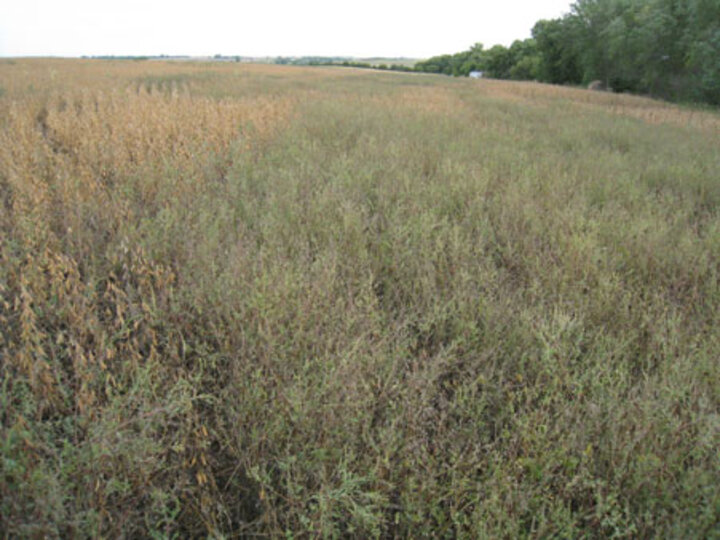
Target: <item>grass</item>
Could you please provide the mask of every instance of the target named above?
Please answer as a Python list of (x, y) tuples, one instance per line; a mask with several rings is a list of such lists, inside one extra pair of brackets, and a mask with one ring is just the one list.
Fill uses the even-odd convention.
[(715, 537), (720, 535), (720, 279), (720, 157), (717, 113), (679, 108), (650, 100), (541, 85), (334, 69), (269, 66), (20, 60), (0, 66), (0, 260), (0, 501), (4, 536), (537, 537)]

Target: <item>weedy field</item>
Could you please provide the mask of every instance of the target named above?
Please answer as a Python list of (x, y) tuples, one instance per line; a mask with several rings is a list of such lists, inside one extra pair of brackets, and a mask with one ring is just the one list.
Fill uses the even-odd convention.
[(324, 68), (178, 63), (51, 60), (0, 61), (0, 530), (3, 537), (495, 537), (720, 537), (720, 114), (680, 107), (640, 98), (541, 85)]

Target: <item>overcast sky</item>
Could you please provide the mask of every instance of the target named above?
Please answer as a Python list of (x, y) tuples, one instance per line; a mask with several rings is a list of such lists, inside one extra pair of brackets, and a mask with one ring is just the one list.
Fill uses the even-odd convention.
[(359, 1), (325, 0), (204, 1), (162, 0), (127, 0), (108, 2), (101, 0), (1, 0), (0, 5), (0, 56), (156, 55), (160, 54), (274, 56), (330, 55), (364, 57), (377, 56), (422, 58), (439, 54), (458, 52), (479, 41), (487, 47), (496, 44), (508, 45), (514, 40), (529, 37), (532, 26), (538, 19), (559, 17), (568, 11), (572, 0), (449, 0), (430, 2), (419, 0), (369, 0)]

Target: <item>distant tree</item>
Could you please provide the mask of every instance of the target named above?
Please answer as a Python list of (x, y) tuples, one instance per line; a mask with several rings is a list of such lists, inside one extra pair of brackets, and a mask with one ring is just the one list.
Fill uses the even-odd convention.
[(557, 84), (580, 83), (583, 77), (577, 48), (575, 43), (576, 31), (576, 22), (571, 16), (558, 19), (538, 21), (532, 29), (532, 34), (536, 44), (536, 48), (539, 56), (538, 67), (538, 77), (543, 81)]
[(557, 19), (537, 21), (532, 30), (532, 39), (515, 41), (509, 48), (499, 45), (486, 50), (478, 43), (468, 50), (454, 54), (437, 56), (416, 64), (415, 70), (430, 73), (465, 76), (472, 71), (484, 71), (488, 77), (523, 80), (534, 79), (557, 84), (585, 84), (599, 79), (605, 88), (649, 94), (674, 100), (699, 101), (720, 105), (720, 0), (576, 0), (567, 15)]
[(482, 68), (483, 57), (484, 51), (484, 47), (482, 43), (477, 43), (471, 47), (466, 56), (463, 63), (460, 67), (460, 73), (466, 76), (473, 71), (480, 71)]
[(409, 72), (413, 71), (413, 68), (409, 66), (400, 64), (391, 64), (390, 69), (394, 71)]
[(716, 0), (577, 0), (572, 7), (571, 16), (580, 30), (575, 34), (584, 80), (601, 79), (616, 90), (646, 93), (676, 100), (700, 100), (716, 104), (720, 101), (720, 2)]
[(533, 55), (531, 56), (525, 56), (521, 58), (514, 64), (510, 70), (510, 78), (514, 80), (539, 80), (540, 64), (540, 55)]
[(509, 49), (501, 45), (496, 45), (484, 52), (482, 64), (481, 63), (482, 70), (488, 77), (502, 79), (509, 79), (511, 70), (513, 66), (513, 59), (512, 54)]
[(688, 23), (685, 32), (685, 40), (688, 44), (687, 51), (687, 69), (692, 79), (694, 90), (692, 97), (716, 105), (720, 105), (720, 3), (716, 0), (689, 0), (687, 9), (688, 13)]
[(516, 40), (511, 46), (509, 50), (512, 63), (508, 73), (509, 78), (517, 80), (535, 80), (539, 78), (540, 62), (540, 57), (535, 39), (527, 39), (525, 40)]
[(450, 75), (452, 71), (451, 63), (452, 55), (442, 55), (440, 56), (433, 57), (425, 61), (418, 62), (416, 65), (416, 70), (427, 73), (438, 73)]

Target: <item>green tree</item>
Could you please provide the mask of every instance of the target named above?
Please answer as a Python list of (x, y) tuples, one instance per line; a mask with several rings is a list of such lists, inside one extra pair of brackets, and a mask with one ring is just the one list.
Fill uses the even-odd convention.
[(583, 76), (580, 64), (580, 59), (576, 45), (576, 40), (578, 32), (578, 21), (573, 17), (568, 16), (558, 19), (538, 21), (532, 29), (532, 33), (539, 57), (538, 76), (542, 81), (558, 84), (577, 83), (582, 82)]
[(461, 66), (460, 70), (461, 74), (467, 76), (472, 71), (477, 71), (482, 69), (482, 65), (484, 52), (484, 47), (482, 43), (476, 43), (469, 50), (464, 62)]
[(535, 39), (527, 39), (525, 40), (516, 40), (509, 49), (512, 60), (512, 65), (509, 71), (509, 78), (517, 80), (535, 80), (539, 78), (540, 72), (540, 57)]
[(688, 4), (688, 27), (686, 31), (687, 51), (687, 68), (693, 80), (693, 98), (711, 103), (720, 106), (720, 3), (716, 0), (690, 0)]
[(482, 65), (483, 70), (490, 78), (506, 79), (510, 79), (510, 71), (513, 66), (513, 60), (512, 55), (509, 49), (501, 45), (495, 45), (484, 53)]
[(615, 90), (643, 93), (674, 100), (692, 100), (720, 104), (720, 0), (577, 0), (571, 7), (570, 13), (558, 19), (537, 21), (532, 30), (532, 39), (515, 41), (508, 49), (500, 44), (486, 50), (478, 43), (468, 50), (454, 54), (438, 56), (417, 64), (415, 70), (465, 77), (470, 71), (481, 70), (493, 78), (522, 80), (535, 79), (557, 84), (578, 84), (600, 79)]

